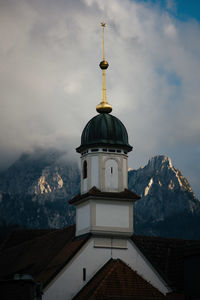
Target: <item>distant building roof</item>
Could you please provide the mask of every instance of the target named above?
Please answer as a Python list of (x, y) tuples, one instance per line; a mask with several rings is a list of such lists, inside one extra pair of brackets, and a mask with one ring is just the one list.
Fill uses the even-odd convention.
[[(24, 230), (24, 237), (27, 239), (21, 242), (22, 232), (16, 231), (15, 236), (11, 234), (10, 239), (15, 238), (15, 245), (19, 235), (19, 244), (9, 248), (6, 246), (12, 243), (8, 238), (7, 243), (5, 243), (1, 250), (0, 257), (0, 279), (12, 279), (14, 274), (31, 274), (35, 280), (42, 282), (44, 286), (50, 282), (51, 280), (67, 263), (83, 245), (88, 239), (89, 235), (82, 236), (81, 238), (74, 239), (75, 235), (75, 226), (74, 225), (65, 229), (50, 231), (45, 234), (35, 237), (34, 230)], [(28, 231), (30, 235), (27, 234)]]
[(33, 240), (33, 239), (41, 236), (54, 231), (57, 229), (39, 229), (35, 230), (29, 229), (23, 229), (19, 228), (21, 229), (16, 229), (12, 231), (8, 234), (6, 238), (0, 245), (0, 250), (4, 250), (15, 246), (20, 244), (26, 241)]
[(140, 250), (151, 263), (164, 279), (167, 280), (171, 287), (177, 290), (182, 291), (184, 288), (184, 260), (189, 256), (193, 256), (200, 255), (200, 241), (188, 240), (175, 239), (156, 237), (135, 235), (134, 233), (131, 238), (132, 240)]

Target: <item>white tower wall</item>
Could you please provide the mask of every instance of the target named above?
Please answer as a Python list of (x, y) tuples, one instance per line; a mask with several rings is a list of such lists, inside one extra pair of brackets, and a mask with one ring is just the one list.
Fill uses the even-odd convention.
[(116, 236), (125, 236), (123, 237), (131, 236), (133, 232), (133, 206), (132, 202), (125, 199), (111, 199), (101, 198), (97, 199), (90, 197), (89, 199), (80, 203), (76, 207), (76, 236), (91, 232), (95, 234), (105, 236), (109, 235)]
[[(81, 159), (81, 194), (84, 194), (94, 186), (95, 186), (102, 191), (107, 192), (120, 192), (127, 188), (128, 184), (128, 179), (127, 175), (128, 169), (127, 160), (128, 156), (123, 150), (111, 148), (107, 149), (103, 149), (99, 148), (100, 149), (90, 149), (82, 154)], [(87, 164), (87, 170), (85, 175), (84, 165)]]
[(105, 162), (105, 190), (113, 192), (113, 191), (116, 192), (118, 191), (118, 183), (119, 163), (118, 159), (108, 158)]

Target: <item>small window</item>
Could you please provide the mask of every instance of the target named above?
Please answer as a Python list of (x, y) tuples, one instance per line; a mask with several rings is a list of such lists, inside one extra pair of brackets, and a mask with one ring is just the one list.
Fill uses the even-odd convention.
[(111, 167), (110, 172), (111, 170), (111, 174), (113, 174), (113, 167)]
[(111, 152), (115, 152), (115, 150), (114, 149), (110, 149), (107, 151)]
[(107, 149), (103, 149), (104, 152), (107, 152)]
[(86, 268), (83, 268), (83, 281), (86, 281)]
[(118, 153), (121, 153), (121, 150), (117, 150)]
[(83, 179), (87, 178), (87, 161), (85, 160), (83, 164)]
[(125, 152), (124, 150), (124, 154), (127, 154), (126, 150)]
[(91, 149), (91, 152), (98, 152), (100, 150), (98, 149)]

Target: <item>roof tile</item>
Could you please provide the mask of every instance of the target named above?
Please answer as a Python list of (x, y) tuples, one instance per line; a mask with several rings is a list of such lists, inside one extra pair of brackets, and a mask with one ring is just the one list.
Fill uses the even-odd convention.
[(101, 269), (83, 288), (73, 299), (75, 300), (82, 299), (80, 300), (86, 299), (90, 300), (99, 299), (126, 299), (149, 300), (155, 299), (160, 300), (167, 298), (162, 294), (154, 287), (140, 276), (120, 259), (115, 260), (111, 258)]

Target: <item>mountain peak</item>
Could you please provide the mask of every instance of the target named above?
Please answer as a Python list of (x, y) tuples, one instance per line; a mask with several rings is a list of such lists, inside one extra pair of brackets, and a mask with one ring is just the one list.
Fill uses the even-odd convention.
[(152, 157), (148, 162), (147, 167), (148, 167), (152, 169), (160, 170), (163, 166), (170, 168), (172, 168), (172, 162), (170, 158), (164, 155), (159, 155)]
[(131, 171), (134, 178), (132, 182), (135, 180), (136, 187), (139, 180), (140, 181), (139, 190), (134, 190), (140, 194), (146, 196), (154, 189), (161, 188), (162, 192), (171, 191), (179, 190), (186, 191), (192, 194), (195, 199), (195, 196), (190, 185), (187, 180), (182, 174), (179, 170), (174, 167), (170, 158), (164, 155), (158, 155), (151, 158), (146, 166), (137, 170)]
[(136, 222), (140, 222), (140, 226), (150, 226), (147, 224), (156, 224), (168, 218), (176, 218), (176, 215), (187, 216), (195, 214), (199, 216), (200, 210), (200, 203), (194, 194), (187, 180), (178, 169), (173, 166), (170, 158), (164, 155), (159, 155), (150, 159), (145, 167), (135, 170), (129, 172), (129, 188), (138, 194), (143, 198), (135, 204), (135, 214)]

